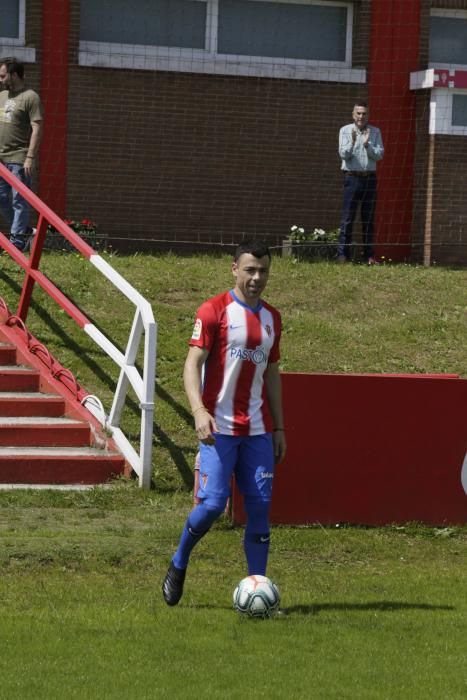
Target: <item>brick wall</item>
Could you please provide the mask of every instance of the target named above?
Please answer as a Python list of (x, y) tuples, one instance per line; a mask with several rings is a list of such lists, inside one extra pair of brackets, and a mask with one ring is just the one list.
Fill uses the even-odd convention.
[(338, 128), (349, 119), (352, 102), (361, 92), (353, 86), (265, 79), (210, 76), (189, 74), (116, 71), (105, 69), (71, 68), (70, 84), (68, 203), (71, 214), (95, 218), (111, 238), (139, 239), (138, 247), (147, 239), (232, 243), (244, 234), (265, 236), (277, 243), (294, 223), (313, 227), (335, 228), (339, 223), (341, 188), (337, 150)]
[[(467, 10), (467, 0), (430, 0), (430, 4), (431, 8), (444, 9)], [(426, 3), (426, 0), (422, 0), (422, 2)]]
[[(467, 138), (460, 136), (429, 135), (430, 91), (419, 91), (417, 98), (417, 132), (414, 186), (414, 212), (412, 234), (413, 251), (412, 258), (416, 262), (451, 264), (467, 264), (467, 209), (465, 201), (464, 165), (467, 157)], [(422, 0), (421, 13), (420, 70), (427, 68), (429, 59), (429, 26), (430, 8), (467, 10), (467, 0)]]
[(467, 264), (467, 210), (465, 190), (465, 164), (467, 160), (467, 138), (460, 136), (454, 136), (436, 135), (435, 140), (433, 186), (432, 227), (432, 262), (447, 264)]
[(434, 146), (434, 140), (429, 134), (429, 118), (430, 98), (429, 91), (424, 91), (417, 94), (417, 123), (416, 130), (417, 134), (415, 154), (413, 210), (412, 241), (412, 259), (417, 262), (423, 262), (432, 227), (430, 196), (432, 189), (433, 168), (430, 159), (431, 150)]
[[(146, 71), (78, 67), (80, 0), (70, 0), (69, 91), (67, 216), (74, 218), (92, 217), (115, 247), (144, 249), (164, 246), (167, 241), (186, 248), (229, 245), (244, 235), (264, 236), (277, 246), (293, 224), (330, 229), (338, 226), (341, 206), (341, 180), (337, 150), (338, 128), (349, 121), (354, 99), (367, 97), (366, 85)], [(463, 137), (434, 137), (430, 151), (428, 131), (429, 94), (421, 92), (417, 98), (417, 133), (413, 228), (414, 259), (422, 259), (427, 221), (431, 223), (432, 244), (437, 246), (437, 261), (465, 258), (464, 245), (463, 180), (452, 161), (463, 162), (457, 155), (465, 149)], [(354, 67), (369, 67), (371, 0), (354, 0)], [(41, 73), (41, 0), (27, 0), (27, 42), (36, 47), (38, 64), (27, 67), (28, 83), (39, 90)], [(467, 9), (467, 0), (421, 0), (420, 69), (427, 67), (430, 6)], [(426, 216), (427, 192), (432, 192), (432, 207)], [(391, 104), (397, 129), (397, 109)]]
[[(341, 182), (337, 152), (338, 128), (349, 121), (354, 99), (365, 96), (366, 86), (302, 81), (78, 67), (77, 62), (79, 31), (79, 1), (71, 0), (70, 85), (67, 198), (69, 217), (91, 217), (116, 246), (145, 248), (161, 241), (173, 241), (181, 245), (230, 244), (247, 234), (265, 237), (277, 245), (294, 223), (310, 227), (336, 228), (340, 222)], [(370, 28), (370, 0), (355, 2), (355, 66), (368, 64), (368, 40)]]
[(36, 64), (28, 66), (27, 76), (29, 85), (34, 84), (34, 89), (39, 89), (42, 35), (42, 4), (41, 0), (26, 0), (26, 45), (35, 47), (36, 51)]
[[(432, 142), (429, 135), (429, 124), (430, 92), (425, 90), (417, 93), (416, 100), (416, 141), (414, 171), (413, 213), (412, 236), (412, 260), (423, 263), (424, 257), (429, 252), (427, 248), (430, 244), (431, 226), (431, 203), (429, 212), (427, 214), (427, 207), (430, 202), (430, 197), (432, 189), (432, 165), (430, 161)], [(419, 70), (426, 69), (428, 65), (429, 39), (429, 24), (431, 0), (422, 0), (420, 14), (420, 34), (419, 53), (420, 57)]]

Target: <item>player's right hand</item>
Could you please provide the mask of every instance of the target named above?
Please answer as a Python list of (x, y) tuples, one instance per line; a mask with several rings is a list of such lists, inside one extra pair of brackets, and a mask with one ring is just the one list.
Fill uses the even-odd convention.
[(214, 433), (218, 432), (216, 422), (206, 409), (197, 411), (195, 418), (195, 429), (199, 440), (203, 443), (208, 445), (216, 443)]

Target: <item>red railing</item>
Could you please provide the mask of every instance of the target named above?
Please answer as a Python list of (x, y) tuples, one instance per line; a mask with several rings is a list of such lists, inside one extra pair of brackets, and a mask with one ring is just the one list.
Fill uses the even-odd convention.
[[(110, 413), (106, 415), (100, 402), (96, 405), (87, 394), (82, 401), (83, 405), (88, 399), (87, 408), (108, 429), (127, 460), (138, 475), (141, 486), (149, 487), (151, 482), (152, 460), (152, 431), (154, 408), (154, 394), (157, 330), (151, 306), (136, 290), (54, 212), (0, 163), (0, 176), (22, 195), (38, 215), (37, 232), (33, 238), (29, 257), (15, 247), (4, 234), (0, 232), (0, 245), (24, 271), (25, 275), (16, 316), (10, 315), (10, 322), (24, 328), (36, 282), (121, 369)], [(124, 295), (135, 305), (135, 314), (126, 349), (124, 353), (96, 327), (70, 299), (39, 270), (39, 266), (49, 224), (57, 231)], [(120, 421), (128, 389), (130, 384), (138, 398), (141, 411), (140, 450), (138, 454), (120, 428)], [(144, 336), (144, 355), (142, 377), (136, 366), (136, 358), (143, 332)]]
[(37, 232), (33, 238), (29, 258), (14, 246), (2, 232), (0, 232), (0, 245), (15, 261), (25, 272), (25, 278), (16, 315), (24, 321), (26, 321), (35, 281), (82, 327), (89, 321), (75, 305), (38, 269), (49, 224), (66, 239), (81, 253), (88, 259), (96, 252), (92, 248), (26, 186), (17, 179), (4, 165), (0, 163), (0, 176), (19, 192), (38, 213)]

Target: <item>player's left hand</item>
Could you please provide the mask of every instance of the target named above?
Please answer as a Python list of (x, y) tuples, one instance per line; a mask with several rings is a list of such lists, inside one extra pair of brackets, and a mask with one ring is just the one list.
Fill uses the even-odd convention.
[(275, 462), (277, 464), (281, 462), (285, 458), (286, 450), (286, 440), (284, 431), (274, 431), (273, 434), (273, 443)]

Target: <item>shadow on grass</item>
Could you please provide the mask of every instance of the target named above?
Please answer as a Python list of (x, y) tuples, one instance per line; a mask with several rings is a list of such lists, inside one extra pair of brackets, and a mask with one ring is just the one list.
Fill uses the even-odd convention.
[[(63, 345), (72, 351), (114, 395), (117, 382), (73, 339), (67, 333), (50, 315), (43, 307), (32, 299), (30, 307), (47, 327), (59, 338)], [(154, 442), (158, 441), (159, 445), (167, 450), (177, 468), (184, 483), (188, 489), (192, 489), (194, 481), (193, 471), (180, 447), (170, 438), (168, 434), (153, 422), (153, 434)], [(156, 385), (156, 397), (165, 402), (189, 425), (191, 424), (191, 414), (166, 391), (161, 386)], [(4, 281), (18, 296), (21, 294), (22, 286), (9, 276), (4, 270), (0, 270), (0, 280)], [(140, 411), (138, 403), (127, 395), (126, 402), (127, 407), (135, 416), (139, 416)], [(87, 316), (98, 327), (91, 317)], [(120, 349), (124, 355), (124, 350)]]
[[(159, 426), (153, 423), (153, 432), (158, 438), (162, 446), (166, 448), (178, 470), (185, 485), (192, 490), (194, 483), (194, 473), (193, 475), (194, 459), (192, 465), (188, 464), (183, 449), (178, 446)], [(192, 425), (192, 417), (189, 411), (179, 403), (164, 389), (159, 385), (156, 384), (156, 397), (168, 404), (180, 417), (188, 426)]]
[(392, 612), (402, 610), (418, 610), (435, 611), (439, 610), (448, 611), (453, 611), (456, 607), (449, 605), (435, 605), (424, 603), (411, 603), (395, 601), (377, 601), (369, 603), (329, 603), (305, 605), (296, 605), (285, 609), (286, 614), (297, 613), (307, 615), (315, 615), (327, 611), (349, 611), (362, 612), (369, 611)]
[[(292, 615), (316, 615), (321, 612), (330, 611), (357, 612), (375, 611), (384, 612), (396, 612), (402, 610), (445, 611), (454, 611), (456, 608), (450, 605), (436, 605), (421, 603), (409, 603), (394, 601), (377, 601), (370, 603), (329, 603), (305, 605), (297, 605), (286, 607), (280, 609), (280, 613), (272, 617), (278, 619)], [(191, 609), (208, 610), (233, 610), (233, 606), (220, 606), (212, 604), (201, 604), (189, 603), (184, 606)], [(250, 619), (247, 615), (244, 619)], [(243, 614), (239, 616), (243, 619)]]

